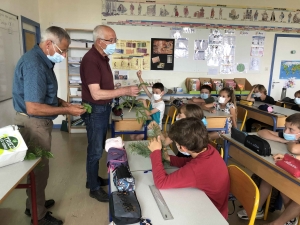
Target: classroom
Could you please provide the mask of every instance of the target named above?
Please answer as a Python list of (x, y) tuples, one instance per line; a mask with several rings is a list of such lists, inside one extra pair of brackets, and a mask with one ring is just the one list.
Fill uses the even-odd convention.
[(251, 0), (190, 0), (186, 1), (158, 0), (154, 1), (142, 0), (66, 0), (62, 1), (24, 0), (0, 0), (0, 180), (0, 225), (64, 225), (166, 224), (245, 225), (300, 225), (300, 116), (300, 11), (297, 0)]

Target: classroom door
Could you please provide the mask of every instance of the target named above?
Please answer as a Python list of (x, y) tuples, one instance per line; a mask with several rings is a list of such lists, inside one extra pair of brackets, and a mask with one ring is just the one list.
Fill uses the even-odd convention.
[(40, 27), (39, 23), (36, 23), (36, 22), (22, 16), (21, 17), (22, 32), (23, 38), (23, 52), (25, 53), (33, 48), (34, 46), (35, 45), (40, 42)]
[[(273, 97), (275, 101), (280, 99), (282, 90), (288, 78), (294, 77), (298, 78), (295, 81), (296, 84), (294, 88), (287, 88), (286, 97), (294, 98), (294, 93), (298, 90), (300, 90), (300, 35), (280, 34), (275, 34), (275, 40), (274, 44), (275, 54), (273, 52), (273, 59), (272, 57), (273, 66), (271, 69), (271, 74), (269, 86), (269, 94)], [(294, 65), (297, 65), (297, 60), (299, 63), (299, 68), (295, 67)], [(282, 61), (288, 61), (287, 63)]]

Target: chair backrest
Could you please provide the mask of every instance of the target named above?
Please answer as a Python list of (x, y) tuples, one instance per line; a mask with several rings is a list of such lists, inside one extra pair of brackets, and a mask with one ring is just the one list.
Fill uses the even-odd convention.
[(285, 107), (285, 104), (281, 102), (276, 101), (275, 104), (276, 106)]
[(241, 125), (240, 130), (242, 131), (244, 127), (247, 116), (248, 111), (244, 108), (239, 106), (237, 106), (237, 116), (238, 120), (242, 121), (241, 122)]
[(230, 191), (243, 206), (245, 210), (246, 211), (249, 218), (249, 225), (254, 225), (255, 220), (259, 202), (259, 191), (256, 185), (250, 177), (242, 170), (238, 167), (234, 165), (229, 165), (228, 168), (230, 179)]
[(167, 131), (167, 127), (169, 120), (170, 118), (171, 120), (170, 124), (172, 125), (174, 122), (176, 117), (177, 109), (175, 106), (171, 106), (168, 111), (164, 126), (164, 130), (162, 131), (166, 132)]
[(224, 151), (221, 145), (213, 141), (210, 141), (209, 144), (211, 145), (216, 149), (217, 149), (220, 154), (220, 155), (223, 159), (224, 153)]

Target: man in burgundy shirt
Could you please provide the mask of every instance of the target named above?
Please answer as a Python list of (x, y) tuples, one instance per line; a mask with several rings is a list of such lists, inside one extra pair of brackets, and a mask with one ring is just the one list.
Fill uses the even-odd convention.
[(171, 174), (167, 174), (164, 170), (162, 162), (161, 151), (162, 146), (160, 137), (151, 141), (148, 147), (152, 152), (150, 156), (151, 157), (153, 177), (156, 187), (160, 189), (193, 187), (204, 191), (209, 198), (226, 220), (228, 216), (228, 198), (230, 186), (230, 181), (228, 171), (225, 163), (216, 149), (208, 144), (208, 133), (203, 123), (199, 119), (190, 117), (177, 121), (170, 127), (169, 136), (176, 144), (178, 149), (181, 153), (191, 155), (191, 158), (186, 158), (174, 156), (170, 156), (164, 151), (164, 158), (169, 161), (171, 166), (179, 167), (179, 169)]
[(95, 27), (93, 32), (94, 44), (90, 50), (83, 57), (80, 69), (80, 74), (82, 82), (82, 101), (91, 105), (92, 107), (92, 112), (83, 114), (82, 117), (84, 119), (86, 126), (88, 142), (86, 167), (87, 175), (87, 180), (86, 187), (90, 189), (90, 196), (101, 202), (108, 202), (108, 194), (99, 186), (104, 186), (108, 184), (108, 180), (98, 177), (99, 163), (104, 147), (111, 109), (111, 103), (113, 98), (125, 95), (132, 96), (137, 96), (139, 91), (137, 86), (132, 86), (116, 89), (114, 91), (113, 76), (109, 63), (109, 59), (108, 56), (114, 53), (117, 39), (115, 32), (111, 27), (100, 25)]

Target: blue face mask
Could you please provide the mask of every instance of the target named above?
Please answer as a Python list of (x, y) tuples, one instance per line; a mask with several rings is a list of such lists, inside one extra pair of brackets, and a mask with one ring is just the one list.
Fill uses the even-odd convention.
[(104, 53), (108, 55), (110, 55), (114, 53), (116, 48), (116, 43), (112, 43), (114, 44), (108, 44), (106, 48), (107, 49), (103, 49)]
[(201, 99), (206, 99), (210, 96), (206, 93), (201, 93), (200, 95)]
[(59, 63), (63, 61), (65, 59), (64, 56), (63, 56), (55, 51), (54, 45), (53, 48), (55, 52), (53, 56), (50, 56), (49, 54), (49, 50), (48, 53), (47, 58), (54, 63)]
[(297, 134), (291, 134), (283, 133), (283, 136), (285, 140), (292, 141), (297, 140), (296, 137)]
[(207, 127), (207, 123), (208, 125), (206, 118), (204, 118), (201, 120), (205, 126), (206, 127)]

